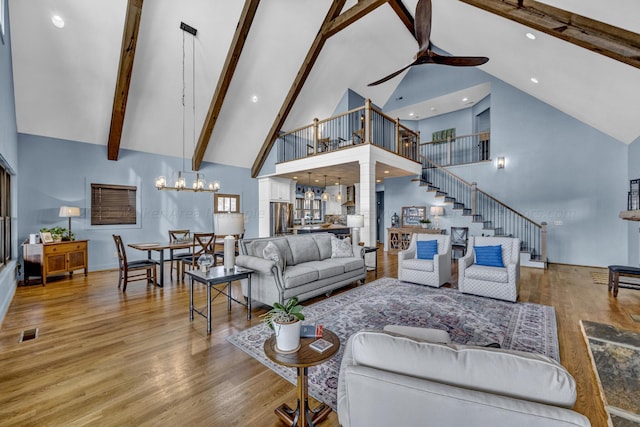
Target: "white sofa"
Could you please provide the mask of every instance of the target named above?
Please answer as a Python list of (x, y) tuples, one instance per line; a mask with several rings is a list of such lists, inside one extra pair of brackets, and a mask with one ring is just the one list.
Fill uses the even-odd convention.
[[(409, 282), (435, 287), (439, 287), (451, 280), (451, 241), (449, 235), (417, 233), (413, 233), (408, 249), (398, 252), (398, 280)], [(438, 252), (432, 260), (422, 259), (417, 258), (417, 241), (428, 241), (430, 240), (437, 240)]]
[[(411, 331), (400, 334), (383, 331), (360, 331), (351, 336), (346, 345), (339, 376), (337, 411), (341, 427), (435, 426), (460, 427), (530, 426), (537, 427), (591, 426), (587, 418), (571, 409), (576, 401), (575, 379), (559, 364), (544, 356), (528, 353), (481, 347), (434, 343), (424, 339), (435, 339), (431, 334), (415, 334)], [(421, 336), (416, 339), (406, 334)], [(437, 336), (436, 340), (447, 341)]]
[[(340, 242), (332, 233), (313, 233), (298, 235), (250, 239), (244, 239), (239, 242), (240, 255), (236, 259), (236, 265), (254, 270), (251, 292), (252, 300), (271, 306), (275, 302), (283, 303), (286, 299), (296, 296), (302, 301), (357, 281), (364, 281), (366, 274), (363, 248), (356, 246), (350, 249), (349, 254), (336, 254), (335, 245), (345, 244), (346, 239)], [(276, 261), (265, 257), (265, 248), (270, 242), (276, 245), (280, 260)], [(247, 280), (242, 280), (242, 291), (245, 297), (248, 295)]]
[[(520, 239), (508, 237), (492, 237), (470, 236), (468, 242), (468, 248), (465, 256), (458, 260), (458, 288), (460, 292), (515, 302), (518, 297), (518, 283), (520, 275)], [(476, 264), (476, 255), (474, 251), (474, 246), (495, 246), (500, 244), (502, 248), (502, 259), (504, 267), (497, 267), (480, 265)]]

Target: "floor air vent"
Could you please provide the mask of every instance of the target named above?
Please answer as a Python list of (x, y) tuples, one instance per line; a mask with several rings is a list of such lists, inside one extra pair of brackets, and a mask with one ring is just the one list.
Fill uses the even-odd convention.
[(21, 336), (19, 342), (22, 342), (30, 340), (37, 338), (38, 332), (38, 328), (32, 328), (34, 329), (30, 329), (22, 331)]

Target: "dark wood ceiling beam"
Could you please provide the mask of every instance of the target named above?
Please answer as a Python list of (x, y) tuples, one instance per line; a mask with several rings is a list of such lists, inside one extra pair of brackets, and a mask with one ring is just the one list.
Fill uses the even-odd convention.
[(192, 159), (192, 170), (199, 170), (211, 137), (214, 128), (229, 88), (236, 68), (259, 4), (261, 0), (246, 0), (224, 64), (207, 113)]
[(338, 16), (322, 31), (327, 39), (334, 35), (366, 15), (389, 1), (390, 0), (360, 0), (357, 4)]
[(257, 177), (284, 124), (287, 117), (293, 106), (325, 43), (328, 38), (364, 16), (389, 0), (360, 0), (357, 4), (340, 15), (346, 0), (334, 0), (312, 45), (294, 81), (258, 154), (252, 167), (252, 177)]
[(574, 44), (640, 69), (640, 35), (623, 29), (564, 10), (540, 3), (534, 0), (459, 0), (465, 3), (474, 6)]
[(402, 22), (411, 34), (415, 36), (415, 29), (414, 18), (410, 11), (406, 7), (401, 0), (389, 0), (389, 4), (398, 16)]
[(132, 73), (143, 4), (143, 0), (129, 0), (128, 2), (124, 25), (118, 74), (115, 88), (110, 129), (108, 140), (108, 160), (114, 160), (118, 159), (126, 108)]

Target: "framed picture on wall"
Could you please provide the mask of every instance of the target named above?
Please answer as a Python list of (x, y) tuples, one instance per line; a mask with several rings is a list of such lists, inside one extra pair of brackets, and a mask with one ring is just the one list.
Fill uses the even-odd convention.
[(53, 243), (54, 241), (52, 236), (50, 232), (40, 232), (40, 235), (42, 243)]

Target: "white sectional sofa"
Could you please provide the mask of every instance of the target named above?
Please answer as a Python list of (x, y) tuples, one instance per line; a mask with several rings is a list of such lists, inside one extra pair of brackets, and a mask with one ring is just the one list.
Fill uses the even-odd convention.
[(383, 331), (360, 331), (351, 336), (346, 345), (339, 376), (337, 413), (342, 427), (435, 426), (462, 427), (528, 426), (535, 427), (591, 426), (587, 418), (571, 409), (576, 401), (575, 380), (560, 364), (544, 356), (522, 352), (480, 347), (456, 345), (426, 341), (425, 336), (410, 331), (401, 335)]
[[(310, 234), (240, 240), (239, 245), (240, 254), (236, 259), (236, 265), (254, 270), (251, 293), (252, 299), (270, 306), (275, 302), (283, 303), (286, 299), (296, 296), (302, 301), (354, 282), (359, 280), (364, 281), (366, 274), (363, 249), (356, 246), (346, 253), (337, 249), (345, 249), (345, 241), (340, 241), (332, 233), (314, 233)], [(265, 250), (270, 242), (277, 248), (275, 257), (271, 245), (272, 252), (268, 254)], [(247, 297), (247, 282), (243, 280), (242, 287), (244, 296)]]

